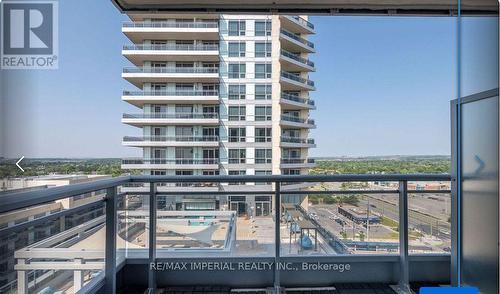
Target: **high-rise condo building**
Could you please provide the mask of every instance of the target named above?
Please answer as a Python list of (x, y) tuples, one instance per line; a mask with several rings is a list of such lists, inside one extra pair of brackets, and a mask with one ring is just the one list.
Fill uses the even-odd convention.
[[(308, 158), (309, 148), (315, 147), (314, 141), (309, 138), (309, 130), (316, 126), (309, 112), (316, 108), (309, 92), (315, 90), (314, 82), (309, 79), (309, 73), (315, 70), (314, 63), (309, 60), (309, 54), (315, 51), (314, 44), (307, 40), (307, 36), (314, 33), (314, 27), (305, 17), (277, 15), (156, 14), (129, 14), (131, 21), (124, 23), (122, 31), (133, 44), (124, 46), (122, 54), (133, 64), (123, 70), (122, 77), (135, 86), (136, 90), (124, 92), (122, 99), (137, 108), (137, 114), (123, 114), (123, 123), (140, 129), (140, 136), (125, 136), (123, 142), (125, 146), (142, 148), (142, 158), (123, 160), (122, 169), (142, 170), (146, 175), (263, 175), (274, 174), (293, 175), (306, 174), (315, 163)], [(259, 184), (184, 185), (183, 189), (206, 191), (206, 195), (165, 198), (158, 208), (177, 210), (234, 210), (241, 214), (260, 216), (270, 215), (273, 208), (271, 196), (237, 195), (211, 197), (209, 191), (236, 191), (271, 190), (271, 185)], [(283, 200), (287, 202), (302, 203), (306, 196), (293, 195)], [(286, 185), (282, 189), (300, 189), (307, 185)], [(163, 185), (159, 189), (179, 189), (179, 183), (173, 186)]]

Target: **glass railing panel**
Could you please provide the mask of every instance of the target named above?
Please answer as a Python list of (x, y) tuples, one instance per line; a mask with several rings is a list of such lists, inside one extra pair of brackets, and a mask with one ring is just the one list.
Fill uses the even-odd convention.
[(286, 36), (295, 40), (309, 47), (314, 48), (314, 44), (311, 42), (295, 34), (283, 29), (281, 29), (281, 33)]
[[(106, 231), (105, 224), (105, 206), (102, 200), (106, 195), (106, 189), (79, 195), (7, 212), (0, 214), (0, 248), (5, 248), (0, 253), (0, 277), (0, 293), (67, 293), (75, 293), (84, 286), (103, 272), (104, 268)], [(65, 270), (69, 266), (75, 266), (73, 270)]]
[(218, 113), (141, 113), (139, 114), (123, 114), (123, 118), (138, 119), (218, 119)]
[(190, 73), (194, 74), (198, 73), (205, 74), (211, 74), (209, 73), (217, 74), (220, 70), (216, 67), (127, 67), (123, 69), (123, 73)]
[(123, 50), (170, 50), (193, 51), (214, 51), (219, 50), (219, 46), (216, 44), (198, 44), (194, 45), (192, 44), (129, 44), (123, 46)]
[(154, 21), (142, 22), (138, 21), (136, 22), (124, 22), (122, 27), (129, 28), (218, 28), (218, 22), (174, 22)]
[(415, 254), (438, 253), (451, 253), (451, 196), (450, 192), (451, 186), (451, 182), (442, 182), (412, 182), (408, 183), (408, 191), (415, 191), (408, 194), (408, 223), (409, 245), (409, 254)]
[(281, 50), (281, 52), (282, 56), (290, 58), (302, 63), (308, 65), (312, 67), (314, 67), (314, 62), (311, 61), (305, 58), (303, 58), (299, 56), (296, 54), (294, 54), (285, 50)]
[(175, 91), (123, 91), (123, 95), (126, 96), (216, 96), (220, 95), (218, 91), (182, 91), (179, 90)]
[[(372, 194), (369, 190), (377, 189), (369, 182), (345, 182), (341, 183), (286, 183), (282, 188), (281, 254), (285, 256), (307, 256), (328, 255), (395, 254), (399, 252), (399, 239), (398, 226), (399, 222), (398, 205), (398, 195), (393, 191), (386, 194)], [(373, 200), (383, 198), (391, 203), (384, 206)], [(288, 195), (286, 191), (294, 191)], [(320, 192), (315, 194), (312, 190)]]

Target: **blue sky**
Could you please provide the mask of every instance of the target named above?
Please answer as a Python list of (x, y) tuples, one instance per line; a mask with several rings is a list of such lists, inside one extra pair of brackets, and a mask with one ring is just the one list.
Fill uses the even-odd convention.
[[(342, 156), (404, 154), (450, 154), (449, 101), (456, 98), (456, 42), (455, 19), (444, 17), (422, 18), (372, 17), (316, 17), (310, 18), (316, 27), (316, 34), (312, 38), (318, 52), (310, 57), (317, 64), (317, 71), (310, 76), (317, 84), (317, 91), (312, 95), (318, 107), (312, 114), (319, 126), (312, 133), (318, 147), (312, 151), (312, 156)], [(122, 67), (128, 63), (121, 55), (121, 46), (129, 42), (121, 32), (121, 22), (127, 18), (120, 14), (110, 1), (88, 0), (84, 1), (60, 1), (59, 50), (60, 54), (59, 69), (52, 71), (4, 71), (2, 89), (6, 126), (4, 132), (6, 157), (123, 157), (140, 155), (139, 149), (121, 146), (121, 137), (140, 133), (138, 129), (120, 124), (122, 112), (138, 112), (134, 108), (121, 101), (121, 90), (134, 88), (120, 78)], [(497, 86), (496, 57), (497, 22), (491, 18), (477, 19), (464, 19), (463, 93), (469, 94)]]

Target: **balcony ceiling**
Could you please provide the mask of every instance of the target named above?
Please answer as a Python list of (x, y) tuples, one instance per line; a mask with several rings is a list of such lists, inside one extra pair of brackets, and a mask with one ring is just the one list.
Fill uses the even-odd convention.
[[(372, 14), (425, 15), (448, 15), (457, 9), (457, 0), (311, 0), (307, 1), (299, 0), (256, 0), (252, 1), (240, 0), (214, 0), (210, 1), (204, 0), (112, 0), (120, 10), (127, 12), (142, 12), (159, 10), (164, 11), (182, 11), (215, 12), (260, 13), (303, 13), (326, 14), (344, 14), (348, 15), (361, 14), (367, 15)], [(463, 14), (496, 14), (498, 10), (498, 2), (494, 0), (461, 0)]]

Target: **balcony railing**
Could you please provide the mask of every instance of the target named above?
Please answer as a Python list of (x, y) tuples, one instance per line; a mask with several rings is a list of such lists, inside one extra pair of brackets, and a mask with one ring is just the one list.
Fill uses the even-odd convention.
[(123, 114), (123, 119), (218, 119), (218, 113), (142, 113), (140, 114)]
[(216, 67), (127, 67), (123, 69), (123, 73), (176, 73), (197, 74), (197, 73), (204, 74), (217, 74), (220, 70)]
[(314, 43), (311, 42), (293, 33), (283, 29), (281, 29), (281, 33), (286, 36), (295, 40), (309, 47), (314, 49)]
[(137, 50), (142, 51), (140, 50), (167, 51), (215, 51), (219, 50), (219, 46), (216, 44), (131, 44), (123, 46), (123, 50)]
[(310, 99), (303, 98), (298, 96), (285, 93), (282, 93), (281, 96), (282, 99), (296, 102), (309, 105), (312, 106), (316, 105), (315, 104), (314, 100)]
[(165, 158), (156, 158), (146, 159), (138, 158), (136, 159), (123, 159), (121, 164), (128, 165), (132, 165), (130, 164), (137, 165), (158, 164), (165, 165), (169, 164), (176, 165), (211, 165), (220, 163), (218, 158), (204, 158), (200, 159), (184, 158), (175, 158), (171, 159)]
[[(117, 272), (128, 266), (127, 260), (132, 259), (135, 267), (128, 269), (144, 272), (149, 276), (146, 288), (157, 289), (157, 280), (164, 284), (167, 275), (185, 279), (193, 284), (206, 282), (206, 276), (195, 269), (185, 269), (162, 271), (149, 266), (158, 262), (171, 262), (172, 258), (160, 257), (156, 254), (168, 252), (174, 257), (181, 255), (175, 248), (164, 248), (166, 236), (175, 241), (185, 240), (189, 242), (202, 230), (210, 231), (217, 219), (229, 214), (223, 211), (172, 211), (160, 206), (166, 195), (189, 195), (193, 193), (182, 188), (184, 183), (273, 183), (273, 189), (265, 191), (237, 191), (242, 195), (272, 195), (272, 219), (278, 220), (273, 228), (256, 226), (251, 229), (263, 230), (265, 239), (276, 240), (271, 245), (273, 255), (269, 257), (262, 256), (259, 248), (265, 243), (256, 243), (256, 249), (251, 256), (267, 263), (292, 265), (292, 268), (273, 266), (257, 271), (244, 271), (236, 266), (234, 270), (214, 269), (218, 274), (210, 276), (211, 282), (222, 285), (235, 276), (235, 272), (245, 276), (249, 283), (256, 282), (262, 287), (262, 273), (269, 277), (269, 286), (279, 287), (285, 283), (297, 285), (345, 283), (349, 281), (390, 283), (398, 281), (400, 286), (409, 289), (410, 273), (421, 281), (427, 277), (440, 282), (449, 281), (450, 259), (449, 254), (425, 254), (410, 255), (410, 233), (416, 221), (429, 226), (428, 220), (419, 218), (431, 216), (415, 210), (409, 208), (410, 194), (450, 194), (451, 190), (418, 190), (412, 182), (446, 182), (450, 185), (451, 177), (447, 174), (370, 174), (343, 175), (257, 176), (126, 176), (20, 193), (4, 194), (0, 206), (0, 215), (12, 214), (96, 191), (105, 191), (105, 197), (83, 205), (33, 218), (0, 229), (0, 236), (23, 234), (36, 227), (43, 227), (53, 221), (97, 205), (104, 210), (105, 214), (68, 230), (72, 234), (51, 234), (37, 242), (30, 243), (28, 247), (7, 248), (9, 256), (15, 257), (16, 267), (8, 270), (17, 273), (17, 293), (26, 293), (35, 289), (29, 278), (37, 270), (37, 285), (43, 285), (44, 279), (59, 279), (56, 284), (71, 284), (72, 275), (60, 276), (44, 275), (44, 272), (73, 271), (79, 275), (84, 271), (94, 272), (88, 279), (74, 279), (80, 284), (74, 290), (80, 293), (116, 293), (116, 288), (128, 285), (127, 279), (117, 279)], [(381, 203), (385, 219), (385, 227), (393, 227), (390, 232), (396, 234), (395, 251), (379, 251), (375, 254), (361, 255), (349, 248), (350, 241), (331, 232), (321, 219), (305, 210), (298, 204), (289, 204), (281, 201), (284, 195), (302, 195), (304, 191), (282, 190), (283, 183), (305, 183), (366, 183), (366, 188), (351, 188), (336, 190), (337, 185), (320, 185), (306, 192), (310, 195), (357, 195), (366, 201), (358, 207), (376, 208)], [(335, 248), (336, 254), (286, 255), (291, 244), (285, 241), (295, 221), (295, 215), (304, 221), (297, 221), (317, 231), (324, 241), (323, 245)], [(204, 255), (206, 251), (190, 248), (185, 248), (198, 254), (189, 256), (188, 262), (202, 263), (211, 260), (231, 265), (250, 261), (248, 256), (243, 258), (221, 250)], [(188, 217), (189, 239), (178, 233), (146, 228), (159, 228), (169, 217), (178, 222)], [(294, 263), (319, 266), (323, 264), (342, 266), (342, 272), (318, 270), (297, 272)], [(100, 235), (103, 248), (96, 249), (72, 247), (76, 239), (83, 240)], [(146, 184), (149, 190), (145, 192), (128, 194), (119, 192), (118, 188), (130, 184)], [(360, 240), (353, 246), (371, 246), (375, 243), (392, 248), (387, 242)], [(158, 191), (157, 187), (165, 184), (182, 186), (175, 192)], [(232, 216), (225, 224), (227, 237), (234, 233)], [(186, 199), (195, 203), (208, 199), (204, 193)], [(145, 247), (127, 245), (134, 239), (147, 243)], [(148, 231), (138, 238), (126, 234), (136, 233), (141, 227)], [(386, 195), (377, 202), (370, 202), (371, 196), (378, 194)], [(215, 191), (208, 193), (210, 197), (229, 194)], [(136, 205), (137, 200), (147, 204), (146, 209)], [(53, 244), (51, 248), (37, 248), (37, 246)], [(123, 234), (124, 224), (132, 230)], [(395, 202), (388, 200), (387, 195), (394, 195)], [(431, 230), (430, 235), (436, 236), (441, 233)], [(224, 248), (230, 244), (227, 240), (221, 243)], [(187, 260), (178, 256), (178, 262), (182, 263)], [(246, 252), (253, 250), (248, 246), (243, 246)], [(175, 285), (175, 280), (169, 280), (169, 285)], [(337, 222), (326, 218), (327, 223)], [(197, 225), (206, 226), (196, 230)]]
[(295, 60), (303, 64), (307, 65), (311, 67), (314, 67), (314, 62), (311, 61), (305, 58), (301, 57), (297, 55), (282, 49), (281, 51), (281, 55)]
[(298, 117), (287, 115), (282, 115), (281, 118), (283, 121), (287, 121), (291, 122), (307, 124), (311, 125), (315, 125), (315, 121), (312, 119), (305, 119)]
[(149, 90), (151, 91), (123, 91), (123, 96), (218, 96), (220, 93), (216, 90), (187, 90), (157, 91), (153, 91)]
[(217, 136), (139, 136), (141, 137), (133, 136), (125, 136), (123, 139), (124, 142), (217, 142), (220, 138)]
[(300, 83), (305, 84), (311, 87), (314, 87), (315, 85), (314, 81), (312, 81), (308, 79), (303, 78), (299, 76), (288, 72), (282, 71), (281, 74), (282, 77), (295, 81)]
[(286, 143), (291, 143), (304, 144), (308, 144), (312, 145), (315, 144), (315, 140), (311, 138), (290, 137), (288, 136), (281, 136), (281, 142)]
[(123, 27), (126, 28), (218, 28), (218, 22), (177, 22), (155, 21), (150, 21), (146, 22), (142, 21), (128, 21), (123, 23)]
[(282, 158), (281, 161), (282, 164), (314, 164), (315, 162), (316, 161), (312, 158)]
[(293, 15), (289, 16), (285, 16), (287, 17), (294, 20), (302, 25), (311, 29), (314, 30), (314, 25), (310, 22), (299, 16)]

